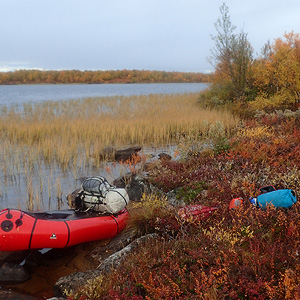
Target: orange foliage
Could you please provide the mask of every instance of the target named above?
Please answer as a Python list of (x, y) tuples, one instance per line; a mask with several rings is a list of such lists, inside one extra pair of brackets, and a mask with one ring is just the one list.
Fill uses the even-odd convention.
[(269, 96), (275, 95), (277, 93), (288, 93), (298, 101), (299, 101), (300, 91), (300, 39), (299, 34), (292, 32), (284, 34), (284, 38), (279, 38), (275, 40), (273, 45), (269, 45), (268, 52), (264, 58), (256, 60), (253, 67), (254, 85), (262, 95)]

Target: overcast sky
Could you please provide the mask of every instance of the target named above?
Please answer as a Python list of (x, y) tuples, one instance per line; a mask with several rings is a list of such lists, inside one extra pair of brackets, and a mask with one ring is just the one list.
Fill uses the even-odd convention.
[(37, 68), (46, 70), (63, 69), (96, 70), (110, 70), (125, 69), (177, 71), (192, 72), (207, 72), (213, 70), (207, 59), (210, 55), (210, 50), (215, 46), (210, 36), (216, 33), (214, 24), (220, 15), (219, 9), (224, 1), (229, 8), (232, 23), (237, 26), (237, 33), (243, 29), (248, 35), (248, 39), (258, 54), (268, 39), (272, 43), (275, 38), (282, 37), (284, 33), (294, 31), (300, 34), (300, 0), (253, 0), (249, 1), (237, 0), (94, 0), (0, 0), (0, 71)]

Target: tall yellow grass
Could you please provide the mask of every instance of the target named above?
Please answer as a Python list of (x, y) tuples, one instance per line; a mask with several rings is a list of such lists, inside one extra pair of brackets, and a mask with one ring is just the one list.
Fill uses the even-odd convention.
[[(42, 165), (46, 164), (52, 168), (59, 167), (63, 170), (71, 170), (75, 173), (92, 165), (98, 167), (100, 162), (96, 159), (91, 161), (91, 156), (95, 157), (105, 146), (112, 146), (116, 148), (132, 145), (149, 146), (164, 146), (177, 143), (182, 136), (190, 136), (202, 138), (208, 136), (211, 128), (220, 122), (226, 134), (238, 126), (239, 120), (228, 112), (201, 109), (197, 104), (198, 94), (178, 94), (176, 95), (160, 95), (117, 97), (89, 98), (77, 100), (51, 101), (34, 104), (25, 104), (22, 109), (13, 108), (2, 108), (0, 114), (0, 149), (2, 172), (8, 181), (10, 177), (14, 183), (18, 183), (16, 174), (26, 174), (30, 177), (33, 171), (37, 173), (42, 172)], [(29, 183), (28, 193), (31, 207), (34, 194), (39, 195)], [(57, 184), (57, 195), (61, 193), (61, 187)], [(47, 182), (38, 184), (38, 186), (48, 186)]]
[(77, 155), (79, 149), (87, 152), (86, 156), (107, 146), (121, 147), (125, 145), (137, 144), (142, 145), (167, 145), (175, 142), (179, 135), (195, 135), (200, 134), (204, 137), (208, 132), (211, 125), (217, 122), (222, 122), (224, 129), (229, 131), (236, 126), (239, 120), (235, 118), (229, 113), (210, 110), (204, 110), (196, 105), (197, 94), (189, 94), (185, 95), (158, 95), (125, 97), (87, 98), (89, 99), (55, 102), (47, 102), (36, 104), (25, 104), (22, 112), (17, 112), (10, 110), (0, 115), (0, 140), (9, 141), (10, 145), (20, 145), (33, 146), (38, 153), (43, 155), (46, 160), (56, 159), (62, 164), (67, 163)]

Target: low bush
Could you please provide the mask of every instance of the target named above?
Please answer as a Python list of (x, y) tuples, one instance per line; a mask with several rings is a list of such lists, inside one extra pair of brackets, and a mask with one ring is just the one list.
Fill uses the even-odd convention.
[[(228, 141), (229, 147), (226, 151), (212, 152), (198, 151), (197, 155), (181, 160), (162, 163), (160, 169), (150, 173), (153, 184), (165, 192), (176, 190), (178, 199), (186, 202), (219, 207), (207, 220), (182, 221), (176, 214), (176, 209), (169, 210), (164, 197), (144, 198), (140, 205), (141, 212), (133, 222), (145, 232), (157, 232), (158, 238), (138, 248), (127, 257), (118, 269), (107, 278), (108, 285), (99, 287), (104, 299), (118, 299), (122, 300), (137, 299), (198, 299), (300, 299), (300, 203), (296, 203), (289, 209), (276, 209), (271, 206), (264, 210), (254, 208), (248, 200), (250, 196), (258, 196), (260, 186), (273, 185), (278, 189), (283, 188), (293, 189), (297, 196), (300, 186), (300, 121), (296, 118), (265, 115), (245, 123), (235, 136)], [(229, 202), (235, 197), (243, 197), (243, 204), (239, 207), (229, 210)]]

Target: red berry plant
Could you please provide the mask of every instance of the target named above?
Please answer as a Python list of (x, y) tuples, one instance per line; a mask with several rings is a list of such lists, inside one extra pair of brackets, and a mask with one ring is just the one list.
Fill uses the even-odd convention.
[[(157, 232), (157, 238), (150, 240), (136, 249), (121, 263), (120, 267), (109, 275), (102, 299), (218, 299), (300, 299), (300, 204), (296, 203), (289, 209), (276, 208), (272, 205), (263, 210), (255, 207), (247, 200), (258, 195), (260, 186), (272, 185), (277, 189), (288, 188), (298, 192), (300, 179), (300, 123), (298, 119), (273, 116), (269, 115), (247, 123), (229, 140), (230, 147), (223, 152), (205, 151), (188, 159), (162, 163), (152, 174), (151, 183), (166, 193), (173, 191), (179, 203), (194, 204), (219, 207), (208, 219), (183, 220), (174, 213), (160, 214), (160, 218), (149, 223), (152, 227), (151, 232)], [(242, 205), (229, 210), (229, 201), (240, 196), (243, 200)], [(168, 231), (163, 231), (164, 224), (168, 224)]]

